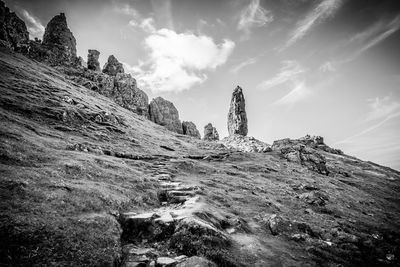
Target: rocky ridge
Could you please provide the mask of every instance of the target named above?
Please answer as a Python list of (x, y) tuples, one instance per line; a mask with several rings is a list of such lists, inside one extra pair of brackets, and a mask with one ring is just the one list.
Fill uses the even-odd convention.
[(20, 52), (25, 51), (29, 42), (29, 34), (26, 26), (23, 20), (20, 19), (14, 12), (10, 12), (9, 8), (5, 6), (4, 2), (0, 1), (0, 47), (6, 47), (15, 51)]

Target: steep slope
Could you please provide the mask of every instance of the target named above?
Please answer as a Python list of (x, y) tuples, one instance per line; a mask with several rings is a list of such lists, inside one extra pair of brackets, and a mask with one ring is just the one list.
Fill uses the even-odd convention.
[(400, 173), (384, 167), (300, 141), (280, 141), (265, 153), (247, 153), (226, 149), (221, 143), (204, 141), (172, 132), (118, 105), (108, 98), (70, 81), (65, 75), (52, 68), (19, 55), (2, 50), (0, 54), (0, 132), (0, 206), (0, 261), (3, 266), (97, 266), (148, 264), (155, 260), (161, 265), (172, 259), (181, 266), (192, 266), (198, 258), (185, 259), (177, 256), (202, 256), (221, 266), (328, 266), (373, 265), (394, 266), (400, 264)]

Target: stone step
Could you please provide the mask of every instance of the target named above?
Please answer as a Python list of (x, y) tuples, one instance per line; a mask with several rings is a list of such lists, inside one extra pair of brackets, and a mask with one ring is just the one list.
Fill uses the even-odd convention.
[(179, 182), (161, 182), (160, 185), (160, 187), (166, 189), (171, 188), (175, 188), (176, 191), (176, 187), (177, 188), (182, 184)]

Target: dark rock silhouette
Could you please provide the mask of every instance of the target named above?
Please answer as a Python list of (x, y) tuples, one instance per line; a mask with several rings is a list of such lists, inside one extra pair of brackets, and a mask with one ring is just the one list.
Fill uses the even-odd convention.
[(77, 59), (76, 52), (76, 41), (72, 33), (68, 27), (66, 17), (64, 13), (60, 13), (60, 14), (52, 18), (48, 24), (47, 24), (43, 38), (43, 44), (51, 53), (48, 58), (50, 64), (55, 65), (71, 65), (75, 63)]
[(186, 135), (194, 137), (200, 139), (201, 137), (199, 131), (197, 129), (196, 125), (192, 122), (188, 121), (184, 121), (183, 123), (182, 121), (183, 134)]
[(219, 140), (219, 135), (215, 127), (210, 123), (208, 123), (204, 128), (204, 133), (203, 140), (212, 141)]
[(9, 48), (15, 51), (21, 52), (26, 49), (29, 41), (29, 34), (26, 25), (23, 20), (20, 19), (14, 12), (10, 12), (9, 8), (4, 5), (6, 4), (2, 1), (0, 1), (0, 46)]
[(103, 69), (103, 73), (113, 76), (117, 75), (117, 73), (124, 73), (123, 65), (112, 55), (110, 56), (109, 56), (108, 60), (105, 65)]
[(233, 92), (228, 115), (228, 131), (230, 136), (236, 134), (246, 136), (248, 132), (247, 119), (245, 108), (245, 101), (241, 86), (240, 88), (238, 85)]
[(179, 115), (178, 111), (171, 101), (166, 100), (161, 97), (157, 97), (150, 102), (149, 109), (150, 120), (160, 125), (165, 126), (169, 130), (178, 133), (183, 134), (182, 124), (179, 119)]
[(100, 71), (100, 67), (99, 58), (100, 52), (96, 50), (92, 49), (89, 49), (88, 51), (88, 55), (87, 68), (91, 70), (98, 71)]

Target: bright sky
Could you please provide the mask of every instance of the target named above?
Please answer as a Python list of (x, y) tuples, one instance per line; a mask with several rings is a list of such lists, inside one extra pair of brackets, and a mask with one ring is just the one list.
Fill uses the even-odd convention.
[(76, 38), (78, 54), (86, 60), (88, 49), (98, 49), (102, 65), (111, 53), (125, 64), (125, 70), (132, 73), (139, 85), (151, 98), (161, 96), (173, 102), (180, 112), (181, 119), (195, 122), (201, 133), (208, 121), (214, 124), (222, 137), (227, 135), (227, 114), (232, 91), (238, 84), (242, 87), (245, 95), (249, 124), (249, 135), (269, 143), (286, 137), (298, 138), (307, 134), (324, 136), (326, 143), (349, 154), (400, 170), (400, 1), (396, 0), (223, 0), (62, 0), (5, 0), (6, 4), (26, 21), (32, 37), (42, 38), (45, 24), (56, 14), (65, 11), (69, 26)]

